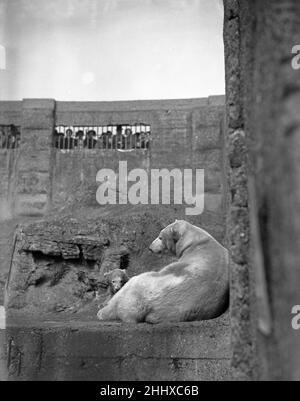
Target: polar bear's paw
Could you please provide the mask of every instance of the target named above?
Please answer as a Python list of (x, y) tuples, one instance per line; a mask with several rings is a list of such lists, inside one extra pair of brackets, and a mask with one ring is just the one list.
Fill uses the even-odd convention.
[(103, 315), (104, 315), (102, 311), (102, 309), (100, 309), (97, 314), (97, 318), (100, 320), (105, 320)]

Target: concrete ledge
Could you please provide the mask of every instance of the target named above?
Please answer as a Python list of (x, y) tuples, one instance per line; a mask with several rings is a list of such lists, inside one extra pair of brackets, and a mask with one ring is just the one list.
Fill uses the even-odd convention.
[(13, 324), (10, 320), (6, 332), (8, 367), (8, 380), (15, 380), (157, 380), (227, 380), (231, 377), (229, 373), (230, 351), (230, 330), (226, 316), (222, 318), (210, 321), (161, 325), (154, 326), (146, 324), (132, 325), (116, 323), (80, 322), (60, 322), (28, 323), (19, 321)]
[(54, 110), (55, 106), (55, 100), (53, 99), (42, 99), (38, 98), (34, 99), (30, 98), (25, 98), (22, 103), (23, 107), (23, 109), (37, 109), (41, 110), (42, 109), (50, 110)]
[(1, 101), (0, 104), (0, 113), (3, 112), (22, 112), (22, 101)]
[(118, 101), (90, 102), (66, 102), (60, 101), (56, 102), (56, 110), (58, 113), (76, 111), (100, 112), (115, 111), (120, 111), (118, 112), (127, 111), (157, 110), (170, 109), (189, 109), (192, 107), (202, 107), (208, 105), (208, 98), (195, 98), (193, 99), (175, 99), (153, 100)]

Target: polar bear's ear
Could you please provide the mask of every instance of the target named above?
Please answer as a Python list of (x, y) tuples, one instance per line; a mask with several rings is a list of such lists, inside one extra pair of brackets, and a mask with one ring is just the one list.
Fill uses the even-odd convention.
[(171, 232), (174, 233), (176, 229), (177, 223), (180, 221), (177, 219), (176, 218), (174, 222), (171, 226)]
[(178, 220), (176, 220), (172, 227), (172, 233), (173, 239), (174, 241), (178, 241), (178, 240), (180, 236), (180, 221)]

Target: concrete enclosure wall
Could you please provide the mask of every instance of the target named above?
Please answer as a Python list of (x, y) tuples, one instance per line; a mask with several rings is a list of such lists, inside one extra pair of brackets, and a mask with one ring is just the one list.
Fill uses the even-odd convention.
[[(165, 256), (158, 258), (148, 252), (148, 246), (162, 229), (177, 218), (183, 218), (206, 229), (220, 241), (224, 243), (226, 199), (226, 186), (224, 170), (224, 96), (203, 99), (124, 102), (58, 102), (48, 99), (27, 99), (22, 102), (0, 104), (1, 115), (0, 124), (13, 124), (21, 126), (21, 141), (19, 150), (2, 150), (4, 185), (2, 189), (0, 202), (6, 213), (0, 222), (1, 235), (0, 244), (4, 251), (0, 270), (2, 274), (2, 291), (5, 278), (9, 274), (6, 296), (7, 327), (6, 334), (6, 351), (0, 357), (8, 365), (7, 376), (10, 380), (66, 379), (129, 380), (156, 380), (227, 380), (230, 376), (230, 332), (228, 314), (214, 321), (196, 324), (162, 325), (156, 329), (145, 325), (129, 328), (123, 325), (100, 325), (95, 322), (97, 309), (95, 288), (104, 301), (106, 294), (103, 278), (105, 271), (124, 266), (130, 276), (146, 271), (159, 269), (175, 259)], [(200, 169), (205, 171), (205, 211), (199, 216), (185, 216), (185, 205), (152, 205), (100, 206), (96, 201), (96, 173), (103, 168), (109, 168), (118, 173), (119, 161), (127, 161), (128, 169), (141, 168), (150, 173), (151, 169)], [(132, 125), (141, 122), (151, 126), (151, 148), (123, 152), (116, 150), (90, 149), (59, 150), (53, 146), (54, 126), (98, 126), (124, 124)]]
[[(299, 203), (299, 126), (300, 71), (292, 68), (292, 48), (299, 43), (300, 4), (298, 0), (224, 0), (225, 10), (224, 36), (226, 65), (226, 122), (224, 150), (228, 181), (226, 240), (231, 252), (231, 353), (210, 353), (223, 360), (222, 372), (226, 371), (227, 357), (231, 359), (231, 374), (234, 379), (300, 379), (300, 333), (291, 328), (291, 308), (299, 304), (300, 260)], [(176, 154), (168, 148), (176, 137), (176, 129), (186, 138), (194, 138), (193, 127), (201, 127), (201, 121), (206, 121), (200, 143), (205, 143), (207, 153), (200, 148), (197, 155), (197, 141), (192, 141), (195, 153), (181, 146), (182, 154), (193, 156), (188, 165), (205, 161), (205, 153), (213, 160), (219, 147), (210, 145), (214, 130), (208, 129), (211, 99), (189, 104), (195, 112), (187, 111), (186, 102), (173, 102), (118, 103), (123, 112), (136, 112), (137, 107), (149, 118), (157, 145), (157, 153), (150, 155), (149, 164), (157, 157), (157, 161), (182, 163), (181, 155)], [(53, 331), (59, 345), (57, 354), (46, 348), (43, 354), (44, 335), (48, 336), (49, 325), (41, 336), (38, 331), (32, 345), (25, 324), (23, 330), (8, 333), (10, 354), (9, 365), (12, 377), (43, 377), (45, 366), (52, 367), (51, 375), (56, 378), (68, 376), (67, 362), (69, 357), (79, 378), (86, 365), (94, 372), (99, 366), (92, 365), (92, 357), (86, 364), (79, 346), (77, 354), (63, 348), (65, 338), (78, 345), (83, 345), (81, 330), (61, 335), (61, 330)], [(193, 362), (187, 346), (179, 361), (177, 352), (174, 358), (162, 358), (166, 348), (162, 347), (159, 372), (169, 371), (168, 379), (191, 378), (182, 373), (181, 367), (186, 366), (188, 372), (194, 371), (192, 379), (207, 378), (209, 362), (205, 367), (206, 376), (196, 370), (207, 357), (191, 325), (185, 339), (195, 343), (192, 354), (198, 346), (200, 350)], [(38, 192), (37, 203), (21, 194), (13, 211), (29, 213), (32, 207), (35, 212), (43, 213), (54, 199), (58, 206), (64, 201), (64, 165), (42, 178), (51, 183), (55, 174), (61, 185), (40, 197), (43, 192)], [(20, 155), (4, 155), (4, 184), (0, 199), (9, 199), (18, 184), (9, 189), (8, 182), (17, 182), (9, 177), (18, 177), (18, 163)], [(30, 110), (18, 103), (2, 103), (0, 107), (1, 122), (14, 119), (21, 122), (21, 110), (30, 129)], [(169, 137), (172, 120), (168, 121), (166, 147), (162, 147), (158, 138), (159, 124), (170, 110), (179, 109), (179, 113), (170, 112), (176, 121), (187, 122), (185, 126), (174, 127), (174, 138)], [(42, 137), (48, 138), (47, 129), (53, 125), (53, 102), (42, 105), (35, 104), (40, 118)], [(72, 124), (84, 110), (79, 110), (75, 104), (57, 104), (57, 115), (61, 123), (72, 115)], [(110, 377), (120, 377), (127, 367), (135, 365), (136, 359), (131, 357), (124, 362), (124, 350), (120, 349), (121, 358), (109, 365), (115, 367)], [(145, 371), (151, 370), (152, 362), (157, 366), (158, 360), (139, 350), (142, 360), (148, 367)], [(221, 344), (224, 332), (213, 345), (208, 340), (214, 331), (213, 322), (204, 341), (212, 347)], [(48, 148), (45, 157), (37, 161), (37, 165), (48, 164)], [(112, 329), (112, 341), (105, 344), (120, 346)], [(165, 333), (160, 336), (172, 345), (173, 338)], [(27, 358), (25, 373), (22, 369), (22, 356)], [(105, 108), (106, 118), (117, 111)], [(224, 378), (214, 365), (215, 378)], [(142, 328), (144, 338), (148, 338), (149, 330)], [(49, 116), (49, 126), (42, 126)], [(84, 349), (84, 357), (91, 351)], [(92, 326), (85, 331), (94, 331)], [(103, 108), (111, 105), (102, 103)], [(60, 165), (65, 159), (54, 164)], [(136, 378), (146, 378), (142, 374)]]
[[(129, 167), (154, 168), (204, 168), (206, 172), (206, 191), (211, 195), (207, 203), (207, 209), (222, 205), (221, 195), (223, 190), (222, 161), (222, 130), (224, 111), (224, 98), (220, 96), (196, 100), (87, 103), (73, 102), (55, 102), (51, 100), (25, 100), (21, 102), (1, 102), (0, 107), (0, 124), (13, 124), (21, 126), (21, 146), (18, 152), (1, 151), (1, 169), (3, 180), (1, 191), (1, 204), (9, 203), (11, 215), (42, 215), (52, 206), (61, 206), (66, 202), (72, 202), (75, 192), (80, 199), (84, 197), (90, 202), (95, 201), (95, 195), (91, 200), (85, 190), (91, 186), (93, 193), (97, 187), (95, 182), (96, 172), (101, 168), (113, 168), (117, 170), (119, 160), (127, 160)], [(151, 127), (151, 148), (149, 152), (138, 151), (122, 153), (107, 150), (68, 152), (63, 153), (51, 148), (54, 125), (104, 125), (125, 123), (132, 124), (140, 121), (147, 122)]]
[(151, 126), (151, 146), (149, 152), (140, 150), (128, 152), (109, 151), (104, 150), (73, 152), (66, 154), (57, 151), (54, 156), (52, 183), (52, 204), (58, 206), (65, 202), (73, 202), (76, 197), (86, 204), (95, 204), (95, 194), (97, 187), (95, 180), (97, 171), (101, 168), (111, 168), (118, 172), (118, 160), (126, 160), (128, 164), (128, 169), (141, 168), (148, 170), (152, 168), (165, 168), (169, 169), (178, 168), (202, 168), (206, 170), (207, 209), (214, 211), (222, 206), (223, 179), (222, 174), (222, 142), (221, 131), (224, 112), (223, 106), (224, 100), (222, 96), (207, 99), (174, 101), (115, 102), (107, 103), (70, 103), (58, 102), (56, 106), (56, 125), (87, 125), (134, 124), (138, 122), (143, 122)]
[[(14, 124), (21, 127), (21, 143), (19, 149), (9, 150), (1, 150), (0, 167), (1, 171), (0, 214), (1, 233), (0, 244), (4, 251), (0, 259), (1, 285), (2, 289), (8, 267), (8, 256), (11, 252), (12, 234), (17, 222), (25, 221), (41, 217), (54, 211), (58, 212), (73, 207), (101, 207), (96, 201), (97, 182), (96, 175), (100, 168), (111, 168), (118, 173), (118, 160), (128, 161), (128, 170), (135, 168), (142, 168), (148, 171), (152, 168), (174, 168), (205, 169), (205, 214), (207, 222), (214, 220), (214, 227), (223, 225), (225, 199), (223, 195), (225, 190), (223, 173), (222, 132), (224, 113), (224, 96), (186, 100), (121, 102), (57, 102), (45, 99), (35, 100), (26, 99), (22, 102), (0, 102), (0, 125)], [(54, 125), (85, 125), (134, 124), (141, 121), (151, 125), (151, 150), (136, 150), (129, 152), (120, 152), (116, 150), (75, 150), (64, 152), (52, 147)], [(212, 232), (222, 239), (222, 227)]]
[(300, 44), (300, 4), (298, 0), (225, 0), (225, 25), (224, 36), (225, 42), (227, 94), (227, 118), (226, 143), (228, 151), (229, 192), (228, 227), (230, 231), (229, 242), (232, 256), (231, 277), (231, 318), (232, 328), (233, 374), (236, 378), (284, 380), (300, 380), (300, 333), (291, 327), (293, 305), (299, 305), (300, 259), (299, 139), (300, 127), (299, 111), (300, 97), (300, 72), (292, 66), (293, 46)]

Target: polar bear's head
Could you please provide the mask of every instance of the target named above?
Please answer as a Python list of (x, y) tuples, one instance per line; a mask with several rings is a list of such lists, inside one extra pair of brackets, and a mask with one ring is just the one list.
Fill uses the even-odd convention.
[(178, 249), (177, 245), (179, 241), (183, 242), (183, 239), (186, 235), (189, 226), (191, 226), (189, 223), (183, 220), (176, 220), (175, 222), (169, 225), (161, 231), (159, 235), (152, 243), (149, 248), (153, 253), (161, 253), (165, 251), (168, 251), (172, 253), (177, 254)]

